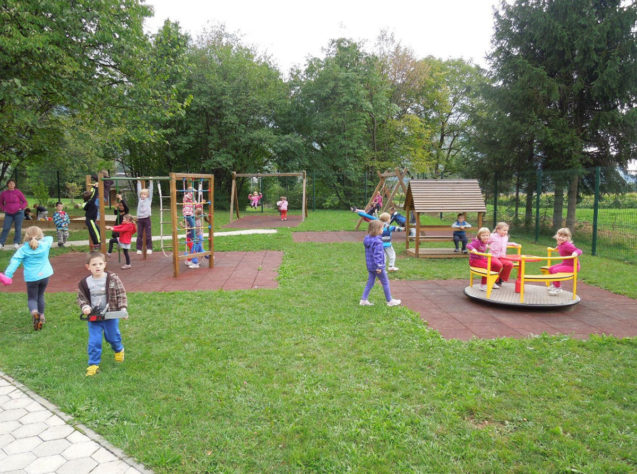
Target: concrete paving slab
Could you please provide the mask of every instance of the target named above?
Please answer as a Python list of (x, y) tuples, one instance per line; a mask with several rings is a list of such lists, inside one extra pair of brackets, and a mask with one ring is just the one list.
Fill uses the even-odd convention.
[(94, 432), (80, 424), (71, 425), (72, 419), (50, 403), (4, 373), (0, 372), (0, 387), (6, 395), (0, 399), (0, 473), (18, 472), (31, 474), (46, 473), (70, 473), (74, 474), (89, 473), (147, 473), (151, 472), (116, 448)]

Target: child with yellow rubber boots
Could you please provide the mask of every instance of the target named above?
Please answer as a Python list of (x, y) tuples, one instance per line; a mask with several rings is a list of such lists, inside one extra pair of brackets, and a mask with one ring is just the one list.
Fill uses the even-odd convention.
[[(119, 277), (115, 273), (105, 272), (106, 262), (105, 257), (102, 253), (94, 251), (89, 254), (85, 266), (92, 274), (80, 280), (77, 301), (84, 315), (88, 315), (95, 309), (100, 312), (111, 311), (127, 311), (127, 298), (126, 291)], [(115, 352), (114, 356), (115, 362), (124, 362), (124, 352), (118, 319), (106, 319), (100, 321), (88, 322), (89, 337), (88, 342), (88, 367), (85, 376), (93, 376), (98, 372), (102, 353), (102, 334)]]

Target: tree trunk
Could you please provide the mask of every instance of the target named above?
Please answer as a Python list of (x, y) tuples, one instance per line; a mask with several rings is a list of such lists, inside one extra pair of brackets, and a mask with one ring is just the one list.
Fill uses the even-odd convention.
[(562, 186), (556, 183), (555, 185), (554, 198), (553, 221), (553, 230), (555, 231), (562, 227), (563, 213), (564, 189)]
[(571, 178), (569, 185), (568, 192), (568, 201), (567, 212), (566, 225), (573, 233), (576, 217), (576, 209), (578, 189), (579, 177), (576, 173)]
[(520, 178), (519, 174), (516, 174), (516, 178), (515, 199), (515, 207), (514, 218), (514, 222), (517, 223), (519, 222), (519, 210), (520, 188)]
[(527, 183), (527, 189), (525, 201), (525, 210), (524, 225), (526, 228), (530, 228), (532, 224), (533, 219), (533, 215), (534, 205), (533, 207), (534, 199), (534, 193), (536, 186), (536, 175), (531, 175)]

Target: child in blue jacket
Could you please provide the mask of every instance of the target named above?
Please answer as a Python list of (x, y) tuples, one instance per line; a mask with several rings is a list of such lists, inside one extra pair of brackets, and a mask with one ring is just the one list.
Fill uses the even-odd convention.
[(387, 257), (388, 266), (387, 271), (392, 272), (400, 270), (395, 265), (396, 253), (392, 245), (391, 236), (393, 231), (403, 231), (405, 228), (396, 226), (390, 225), (390, 219), (391, 217), (389, 213), (383, 213), (379, 216), (379, 220), (383, 223), (382, 239), (384, 252)]
[(50, 278), (53, 274), (53, 270), (49, 260), (49, 252), (54, 239), (50, 236), (44, 236), (40, 226), (30, 226), (25, 232), (24, 244), (13, 255), (4, 274), (0, 273), (0, 281), (6, 285), (11, 284), (13, 275), (21, 263), (24, 267), (24, 278), (27, 287), (28, 307), (31, 314), (34, 330), (40, 330), (45, 320), (44, 312), (45, 308), (44, 294)]
[(402, 300), (392, 299), (389, 284), (389, 280), (385, 268), (385, 256), (381, 236), (383, 229), (383, 222), (379, 220), (374, 220), (369, 223), (368, 235), (364, 239), (366, 263), (368, 272), (368, 280), (361, 299), (359, 303), (362, 306), (369, 306), (374, 305), (368, 299), (369, 294), (375, 283), (377, 277), (381, 282), (388, 306), (395, 306), (400, 304)]

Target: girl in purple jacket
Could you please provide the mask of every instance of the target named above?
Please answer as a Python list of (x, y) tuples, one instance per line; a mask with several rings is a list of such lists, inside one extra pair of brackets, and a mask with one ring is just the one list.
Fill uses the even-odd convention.
[(368, 234), (364, 239), (366, 263), (368, 271), (368, 280), (359, 304), (362, 306), (369, 306), (374, 305), (368, 299), (369, 294), (375, 283), (377, 277), (381, 282), (388, 306), (393, 306), (400, 305), (401, 300), (392, 299), (389, 284), (389, 280), (385, 268), (385, 257), (381, 235), (383, 231), (383, 221), (375, 220), (369, 223)]
[[(561, 256), (578, 256), (582, 254), (582, 250), (578, 249), (572, 242), (572, 235), (570, 229), (566, 228), (560, 228), (554, 237), (557, 242), (556, 248)], [(573, 272), (574, 259), (563, 260), (561, 263), (549, 267), (549, 272), (553, 274), (561, 272)], [(548, 294), (552, 296), (559, 295), (562, 291), (560, 281), (554, 281), (548, 288)], [(580, 268), (579, 258), (578, 261), (578, 272)]]

